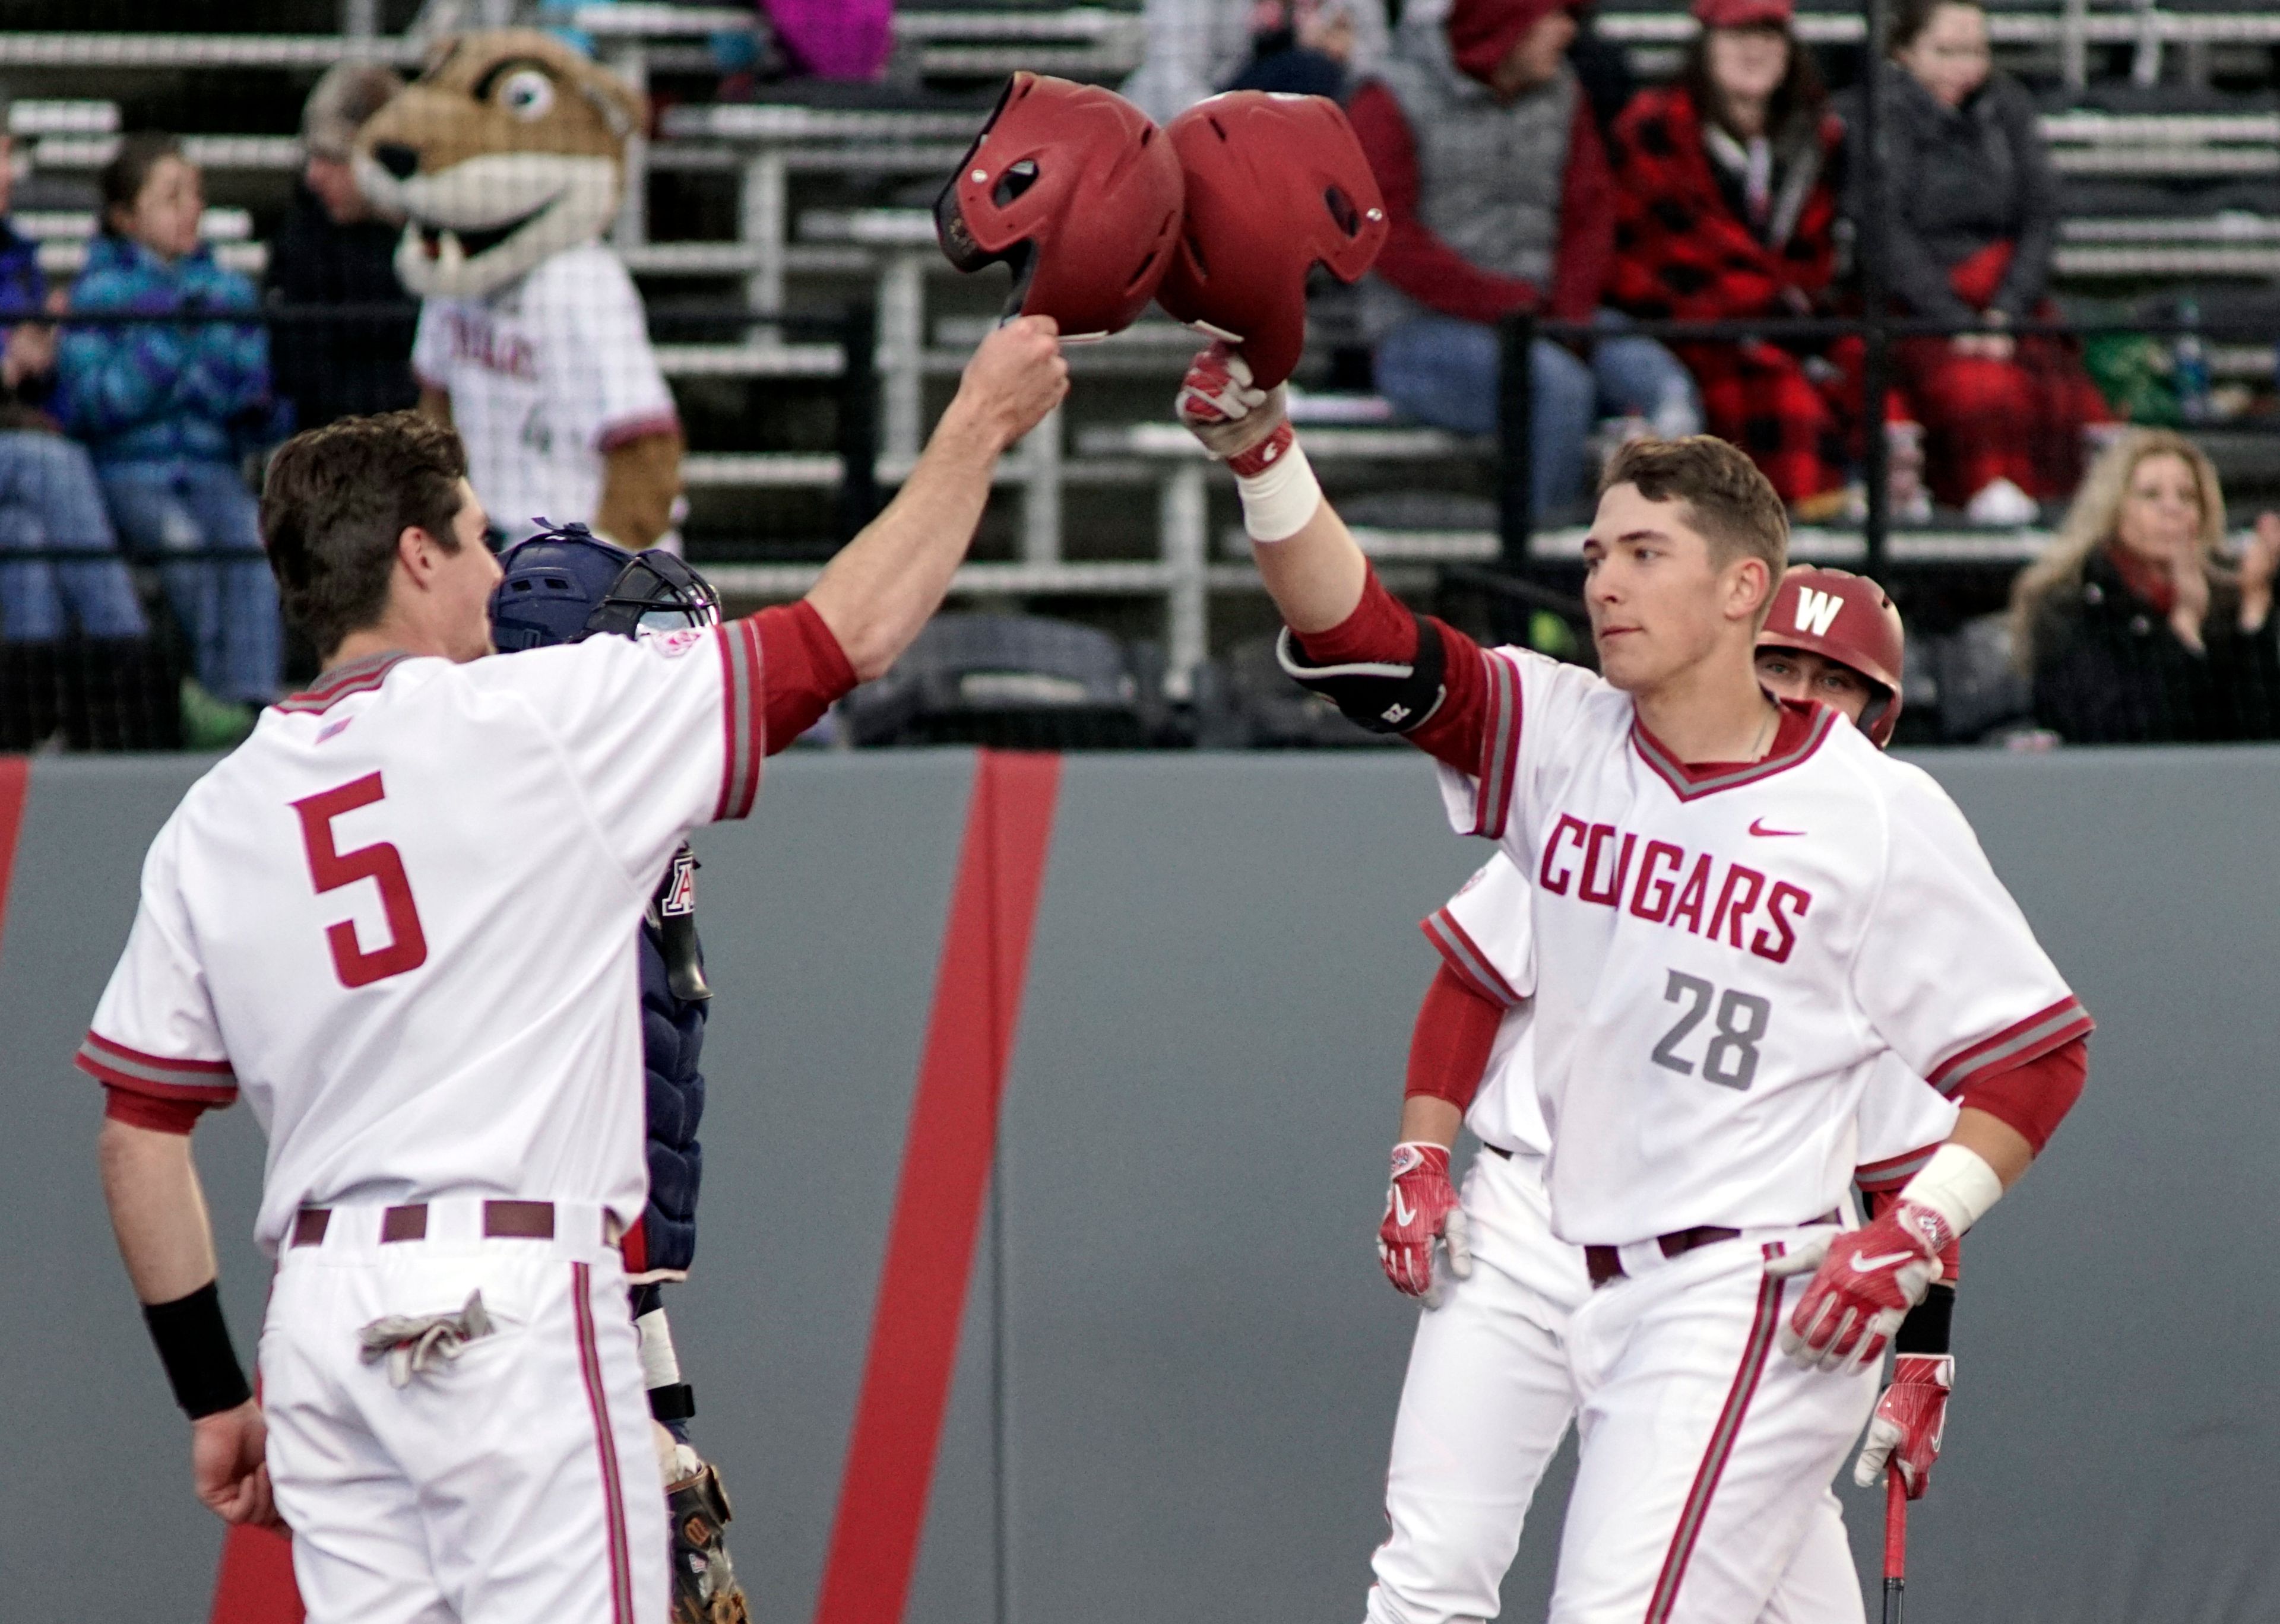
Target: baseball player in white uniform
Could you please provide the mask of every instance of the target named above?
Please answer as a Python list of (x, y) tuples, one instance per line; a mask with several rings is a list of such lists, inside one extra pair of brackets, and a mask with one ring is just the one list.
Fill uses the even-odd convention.
[[(718, 627), (582, 643), (489, 660), (489, 596), (499, 575), (456, 436), (415, 412), (343, 421), (289, 443), (272, 465), (263, 527), (285, 606), (325, 655), (318, 684), (266, 712), (248, 743), (196, 784), (150, 846), (135, 925), (78, 1058), (108, 1089), (100, 1158), (122, 1257), (191, 1428), (196, 1493), (227, 1520), (289, 1524), (301, 1597), (316, 1624), (652, 1624), (667, 1604), (664, 1502), (617, 1240), (643, 1211), (645, 1185), (635, 927), (687, 828), (751, 810), (766, 755), (853, 682), (882, 673), (938, 605), (985, 505), (998, 455), (1063, 397), (1067, 375), (1050, 319), (1025, 318), (987, 338), (897, 500), (834, 560), (805, 600)], [(256, 1237), (278, 1266), (258, 1348), (263, 1400), (253, 1401), (222, 1319), (189, 1133), (199, 1111), (246, 1097), (270, 1141)]]
[[(1497, 842), (1529, 878), (1538, 974), (1529, 1042), (1552, 1149), (1544, 1167), (1552, 1233), (1583, 1250), (1593, 1292), (1568, 1319), (1568, 1355), (1577, 1393), (1580, 1464), (1563, 1530), (1552, 1624), (1752, 1624), (1777, 1590), (1876, 1396), (1875, 1371), (1893, 1329), (1940, 1273), (1939, 1256), (2022, 1175), (2083, 1086), (2091, 1022), (1991, 871), (1960, 813), (1925, 774), (1889, 758), (1824, 706), (1777, 702), (1756, 681), (1752, 643), (1786, 560), (1787, 518), (1770, 485), (1738, 450), (1709, 437), (1633, 443), (1611, 461), (1584, 559), (1599, 675), (1518, 649), (1490, 650), (1391, 599), (1316, 484), (1275, 392), (1253, 389), (1237, 357), (1214, 345), (1189, 373), (1180, 414), (1235, 471), (1260, 575), (1285, 620), (1284, 666), (1364, 726), (1402, 734), (1444, 765), (1444, 798), (1457, 829)], [(1956, 1128), (1889, 1208), (1856, 1230), (1839, 1228), (1864, 1090), (1887, 1053), (1960, 1104)]]
[[(1529, 1067), (1527, 1036), (1535, 974), (1527, 880), (1500, 851), (1421, 927), (1444, 960), (1417, 1018), (1379, 1250), (1395, 1288), (1424, 1301), (1396, 1422), (1387, 1481), (1388, 1537), (1375, 1552), (1367, 1616), (1375, 1624), (1441, 1624), (1492, 1617), (1536, 1489), (1576, 1408), (1566, 1354), (1567, 1320), (1591, 1291), (1581, 1251), (1552, 1236), (1543, 1171), (1550, 1146)], [(1796, 566), (1785, 576), (1758, 649), (1758, 677), (1778, 697), (1825, 699), (1883, 745), (1898, 722), (1903, 643), (1899, 619), (1875, 583), (1855, 574)], [(1953, 1289), (1939, 1284), (1895, 1336), (1903, 1351), (1854, 1475), (1867, 1487), (1894, 1454), (1911, 1495), (1921, 1496), (1937, 1451), (1953, 1365), (1945, 1348)], [(1855, 1182), (1871, 1201), (1897, 1192), (1953, 1128), (1956, 1105), (1886, 1057), (1862, 1097)], [(1826, 1493), (1763, 1618), (1831, 1624), (1862, 1616), (1860, 1592), (1837, 1497)], [(1481, 1143), (1460, 1198), (1447, 1174), (1460, 1121)]]

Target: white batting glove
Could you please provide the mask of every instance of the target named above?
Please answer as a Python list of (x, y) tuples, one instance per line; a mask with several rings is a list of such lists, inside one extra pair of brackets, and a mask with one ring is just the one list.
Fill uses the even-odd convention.
[(1457, 1279), (1469, 1278), (1472, 1268), (1467, 1220), (1449, 1178), (1450, 1151), (1444, 1147), (1427, 1142), (1403, 1142), (1393, 1148), (1386, 1212), (1378, 1235), (1382, 1267), (1396, 1289), (1422, 1300), (1428, 1308), (1438, 1308), (1444, 1293), (1433, 1263), (1436, 1240), (1446, 1249), (1448, 1272)]

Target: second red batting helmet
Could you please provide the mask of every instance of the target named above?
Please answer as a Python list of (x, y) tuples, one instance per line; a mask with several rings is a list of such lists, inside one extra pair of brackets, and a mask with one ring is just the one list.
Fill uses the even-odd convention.
[(1805, 565), (1791, 566), (1778, 583), (1771, 609), (1757, 637), (1758, 648), (1789, 648), (1812, 652), (1851, 668), (1883, 691), (1881, 698), (1872, 700), (1860, 719), (1861, 729), (1880, 749), (1890, 743), (1901, 710), (1906, 637), (1901, 617), (1881, 585), (1868, 577), (1843, 570)]
[(1355, 282), (1375, 261), (1390, 227), (1376, 180), (1344, 115), (1334, 102), (1317, 96), (1236, 90), (1206, 98), (1166, 127), (1185, 173), (1185, 219), (1174, 263), (1156, 296), (1169, 314), (1236, 345), (1259, 387), (1271, 389), (1289, 377), (1304, 349), (1306, 274), (1319, 262), (1344, 282)]
[(1007, 261), (1015, 276), (1007, 313), (1050, 315), (1066, 337), (1102, 336), (1130, 326), (1154, 295), (1168, 265), (1182, 217), (1182, 176), (1179, 162), (1163, 132), (1127, 100), (1105, 89), (1021, 71), (1013, 75), (992, 115), (936, 203), (936, 235), (945, 254), (961, 272)]

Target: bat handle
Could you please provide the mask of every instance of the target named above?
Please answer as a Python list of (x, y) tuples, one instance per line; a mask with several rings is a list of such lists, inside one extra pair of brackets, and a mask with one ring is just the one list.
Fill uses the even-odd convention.
[(1887, 1492), (1885, 1535), (1883, 1624), (1901, 1624), (1906, 1571), (1907, 1497), (1903, 1475), (1896, 1461), (1888, 1461), (1886, 1471)]

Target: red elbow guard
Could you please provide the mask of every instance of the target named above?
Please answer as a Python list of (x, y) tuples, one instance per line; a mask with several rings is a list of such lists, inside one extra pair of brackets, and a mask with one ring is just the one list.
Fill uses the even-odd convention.
[(2043, 1056), (1969, 1085), (1958, 1101), (1961, 1106), (1988, 1112), (2022, 1134), (2038, 1155), (2082, 1092), (2087, 1078), (2087, 1040), (2079, 1037)]
[(1438, 969), (1421, 1006), (1413, 1032), (1407, 1066), (1406, 1097), (1425, 1096), (1444, 1099), (1462, 1111), (1469, 1107), (1481, 1081), (1506, 1009), (1479, 996), (1444, 963)]

